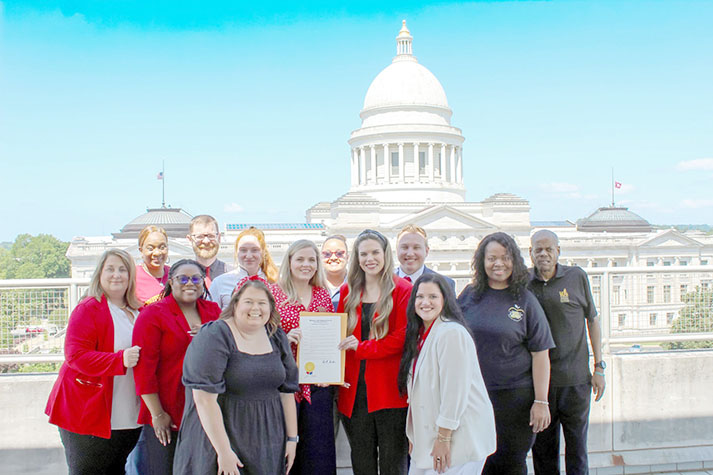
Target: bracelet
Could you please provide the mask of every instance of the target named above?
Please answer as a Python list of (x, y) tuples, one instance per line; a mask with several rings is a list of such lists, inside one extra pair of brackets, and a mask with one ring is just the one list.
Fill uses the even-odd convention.
[(293, 442), (298, 443), (299, 441), (299, 436), (292, 437), (288, 436), (287, 438), (287, 442)]
[(155, 419), (157, 419), (167, 414), (165, 413), (167, 412), (162, 412), (156, 416), (152, 416), (152, 420)]
[(605, 377), (605, 374), (604, 373), (599, 371), (595, 371), (594, 374), (597, 375), (602, 376), (600, 377)]
[(534, 402), (535, 403), (542, 404), (548, 406), (549, 406), (549, 402), (548, 401), (544, 401), (535, 399)]
[(437, 438), (438, 442), (451, 442), (452, 438), (452, 436), (443, 436), (440, 432), (438, 433), (437, 434)]

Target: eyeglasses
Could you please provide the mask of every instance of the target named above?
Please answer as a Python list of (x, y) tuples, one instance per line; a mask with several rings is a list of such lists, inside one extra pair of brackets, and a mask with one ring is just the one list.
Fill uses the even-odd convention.
[(219, 235), (215, 234), (192, 234), (191, 237), (194, 241), (198, 241), (199, 242), (205, 240), (203, 239), (207, 239), (210, 241), (217, 241)]
[(323, 258), (325, 259), (329, 259), (333, 255), (340, 259), (342, 259), (346, 257), (346, 251), (344, 250), (330, 251), (326, 250), (321, 253)]
[(199, 275), (194, 275), (190, 277), (189, 277), (185, 275), (174, 276), (174, 280), (180, 284), (181, 285), (187, 285), (189, 281), (195, 285), (198, 285), (204, 281), (204, 277)]

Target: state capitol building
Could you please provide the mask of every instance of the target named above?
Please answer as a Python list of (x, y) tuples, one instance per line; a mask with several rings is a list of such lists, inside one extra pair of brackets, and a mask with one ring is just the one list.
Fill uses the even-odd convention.
[[(428, 267), (455, 279), (459, 292), (471, 278), (470, 261), (479, 241), (488, 234), (498, 231), (509, 233), (516, 239), (528, 264), (529, 235), (546, 227), (559, 235), (562, 252), (560, 262), (587, 268), (598, 306), (603, 293), (609, 296), (611, 328), (625, 330), (629, 322), (642, 316), (633, 314), (644, 312), (651, 327), (665, 330), (680, 307), (681, 295), (697, 287), (711, 285), (705, 274), (665, 274), (660, 266), (713, 266), (713, 236), (700, 231), (656, 230), (645, 219), (623, 207), (603, 207), (575, 222), (534, 222), (530, 220), (530, 203), (525, 199), (509, 192), (498, 193), (477, 202), (465, 202), (463, 132), (451, 123), (452, 111), (441, 83), (413, 54), (412, 38), (405, 21), (396, 39), (396, 56), (374, 79), (368, 89), (360, 113), (361, 127), (351, 133), (349, 140), (350, 188), (339, 198), (317, 203), (307, 210), (305, 223), (253, 223), (225, 225), (219, 258), (231, 265), (234, 261), (233, 252), (237, 233), (252, 225), (265, 231), (270, 253), (279, 265), (290, 243), (298, 239), (311, 239), (319, 245), (328, 235), (343, 234), (351, 241), (365, 228), (377, 229), (392, 239), (393, 248), (397, 233), (404, 225), (413, 223), (424, 228), (429, 236)], [(172, 262), (194, 255), (186, 236), (191, 215), (181, 209), (157, 208), (137, 217), (112, 236), (74, 237), (67, 254), (72, 264), (72, 277), (90, 277), (100, 254), (109, 247), (126, 249), (140, 260), (136, 236), (144, 226), (151, 224), (163, 227), (169, 235), (169, 251)], [(608, 289), (601, 288), (603, 270), (622, 267), (655, 267), (657, 272), (614, 275), (607, 282)], [(650, 309), (641, 309), (641, 303), (652, 305)], [(200, 214), (212, 210), (190, 210)]]

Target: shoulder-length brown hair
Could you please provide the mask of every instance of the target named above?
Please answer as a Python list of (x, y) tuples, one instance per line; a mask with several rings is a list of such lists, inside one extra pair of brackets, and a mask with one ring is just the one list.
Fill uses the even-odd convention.
[(349, 291), (345, 304), (345, 310), (348, 314), (347, 323), (347, 333), (352, 333), (357, 323), (358, 318), (356, 310), (361, 303), (361, 299), (365, 284), (365, 274), (359, 263), (359, 247), (362, 242), (369, 239), (377, 242), (382, 248), (384, 255), (384, 266), (379, 277), (379, 297), (374, 308), (374, 312), (379, 315), (373, 320), (370, 337), (381, 339), (387, 335), (389, 328), (388, 320), (393, 308), (392, 292), (395, 288), (394, 277), (394, 263), (393, 254), (388, 239), (382, 234), (373, 230), (365, 230), (357, 236), (352, 247), (351, 259), (352, 263), (347, 274), (347, 280)]
[(102, 254), (98, 262), (95, 270), (90, 281), (86, 296), (95, 298), (97, 301), (101, 301), (102, 296), (105, 296), (106, 294), (100, 283), (101, 275), (104, 266), (109, 256), (115, 256), (119, 258), (127, 269), (129, 274), (129, 281), (125, 297), (128, 306), (135, 310), (141, 308), (143, 304), (138, 299), (135, 294), (136, 286), (136, 272), (134, 260), (126, 251), (118, 249), (109, 249)]
[(274, 283), (278, 281), (279, 271), (268, 250), (264, 234), (261, 230), (251, 226), (251, 227), (242, 231), (237, 237), (235, 242), (234, 255), (236, 266), (239, 266), (238, 257), (238, 248), (241, 238), (247, 235), (254, 236), (257, 240), (261, 249), (261, 259), (260, 268), (265, 275), (269, 283)]
[(234, 292), (229, 303), (222, 311), (219, 318), (223, 320), (228, 320), (234, 317), (234, 310), (236, 305), (240, 298), (247, 288), (257, 288), (264, 291), (267, 295), (270, 306), (270, 315), (266, 325), (268, 329), (268, 333), (271, 337), (280, 327), (280, 315), (276, 307), (276, 303), (273, 295), (265, 283), (260, 280), (247, 280), (238, 290)]

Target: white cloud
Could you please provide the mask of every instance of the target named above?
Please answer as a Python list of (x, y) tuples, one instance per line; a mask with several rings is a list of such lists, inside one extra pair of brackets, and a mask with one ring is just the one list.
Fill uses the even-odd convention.
[(713, 199), (686, 199), (681, 202), (681, 206), (685, 208), (694, 208), (692, 209), (713, 207)]
[(224, 212), (231, 213), (239, 213), (245, 210), (244, 209), (241, 205), (240, 205), (234, 202), (233, 203), (225, 204), (223, 210), (224, 208)]
[(713, 170), (713, 158), (703, 158), (691, 160), (682, 161), (677, 164), (676, 168), (681, 171), (702, 170)]

